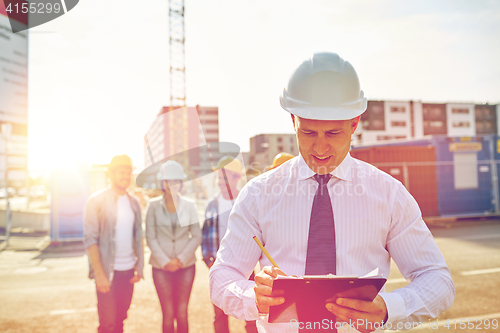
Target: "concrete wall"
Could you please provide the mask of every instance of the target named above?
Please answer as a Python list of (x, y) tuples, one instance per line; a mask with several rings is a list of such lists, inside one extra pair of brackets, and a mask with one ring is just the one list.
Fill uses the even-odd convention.
[[(12, 228), (26, 228), (33, 229), (36, 231), (46, 231), (50, 230), (50, 213), (39, 213), (16, 211), (12, 211)], [(5, 214), (5, 210), (0, 210), (0, 227), (5, 228), (6, 224)]]
[(422, 103), (420, 102), (414, 102), (413, 105), (413, 110), (414, 120), (413, 118), (414, 124), (414, 134), (416, 138), (420, 138), (424, 136), (423, 115)]

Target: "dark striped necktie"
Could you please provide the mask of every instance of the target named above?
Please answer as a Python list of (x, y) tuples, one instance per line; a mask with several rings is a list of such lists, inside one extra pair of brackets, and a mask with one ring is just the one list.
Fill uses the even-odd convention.
[[(317, 275), (336, 274), (336, 251), (334, 219), (333, 214), (332, 203), (329, 195), (327, 186), (328, 182), (332, 176), (331, 174), (320, 175), (316, 174), (314, 177), (319, 184), (318, 188), (314, 197), (310, 221), (308, 244), (306, 262), (305, 275)], [(300, 329), (299, 332), (337, 332), (336, 328), (328, 329)]]
[(308, 244), (305, 275), (315, 275), (336, 274), (336, 257), (335, 234), (334, 221), (332, 205), (328, 191), (327, 184), (332, 175), (330, 174), (320, 175), (316, 174), (314, 177), (319, 184), (313, 202), (310, 222)]

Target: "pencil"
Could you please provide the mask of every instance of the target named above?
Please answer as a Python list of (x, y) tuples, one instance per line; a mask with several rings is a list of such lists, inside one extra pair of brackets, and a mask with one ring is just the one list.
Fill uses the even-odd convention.
[(253, 237), (253, 238), (262, 251), (266, 256), (272, 264), (274, 267), (279, 268), (279, 267), (272, 257), (270, 255), (256, 236)]

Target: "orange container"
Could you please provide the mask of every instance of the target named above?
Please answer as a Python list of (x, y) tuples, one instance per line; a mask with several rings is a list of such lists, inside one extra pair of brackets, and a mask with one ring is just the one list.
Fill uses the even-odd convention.
[(436, 159), (435, 148), (429, 145), (427, 146), (379, 146), (354, 149), (350, 152), (353, 157), (372, 164), (402, 182), (416, 200), (420, 207), (423, 216), (430, 217), (438, 216), (436, 165)]

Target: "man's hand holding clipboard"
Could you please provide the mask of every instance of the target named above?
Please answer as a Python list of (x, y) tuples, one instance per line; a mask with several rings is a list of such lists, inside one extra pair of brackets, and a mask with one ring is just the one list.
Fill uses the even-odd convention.
[(328, 302), (325, 307), (336, 316), (339, 321), (348, 322), (357, 322), (356, 329), (364, 333), (373, 331), (374, 327), (373, 323), (380, 323), (381, 327), (387, 320), (387, 310), (385, 302), (381, 296), (377, 295), (373, 301), (366, 301), (349, 298), (337, 298), (334, 303)]
[(269, 322), (289, 322), (294, 319), (300, 322), (310, 322), (326, 320), (341, 321), (357, 325), (356, 329), (362, 332), (370, 332), (374, 330), (373, 322), (382, 325), (387, 319), (387, 309), (384, 301), (378, 293), (387, 280), (380, 276), (376, 276), (376, 270), (361, 278), (353, 277), (340, 277), (331, 275), (321, 276), (288, 277), (277, 265), (258, 239), (253, 237), (263, 252), (274, 266), (266, 266), (255, 278), (255, 285), (256, 303), (260, 314), (269, 314)]

